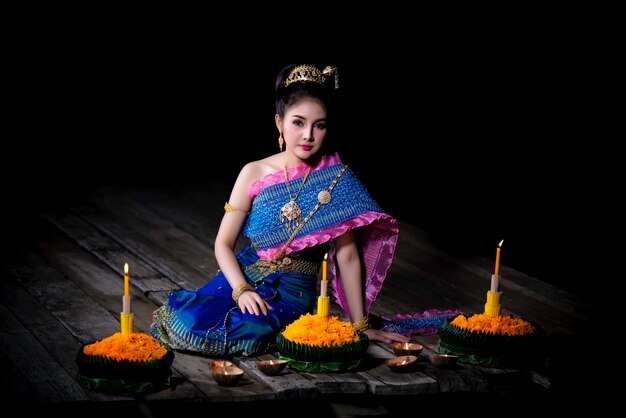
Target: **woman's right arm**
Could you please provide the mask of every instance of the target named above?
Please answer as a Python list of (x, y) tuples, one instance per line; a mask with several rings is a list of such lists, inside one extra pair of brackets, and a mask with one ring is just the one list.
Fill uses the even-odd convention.
[[(216, 237), (214, 250), (217, 262), (233, 290), (238, 286), (246, 283), (235, 254), (234, 250), (236, 242), (240, 234), (251, 206), (247, 196), (249, 187), (256, 177), (255, 170), (253, 164), (247, 164), (241, 171), (235, 183), (228, 202), (228, 203), (237, 210), (225, 212)], [(243, 313), (249, 312), (257, 315), (262, 314), (267, 315), (267, 310), (274, 309), (254, 291), (248, 290), (241, 294), (237, 302)]]

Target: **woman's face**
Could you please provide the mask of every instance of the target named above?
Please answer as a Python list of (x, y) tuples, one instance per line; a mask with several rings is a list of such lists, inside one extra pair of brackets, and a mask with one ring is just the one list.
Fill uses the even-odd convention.
[(283, 125), (278, 128), (282, 130), (286, 146), (286, 151), (293, 154), (302, 160), (306, 160), (317, 153), (320, 149), (323, 143), (326, 132), (326, 110), (323, 104), (319, 100), (311, 98), (303, 98), (287, 109), (281, 122), (277, 116), (277, 124)]

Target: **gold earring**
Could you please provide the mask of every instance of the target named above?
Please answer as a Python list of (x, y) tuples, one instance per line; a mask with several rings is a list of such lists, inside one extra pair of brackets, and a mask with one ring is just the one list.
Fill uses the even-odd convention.
[(281, 131), (278, 140), (279, 148), (282, 153), (284, 141), (283, 134)]

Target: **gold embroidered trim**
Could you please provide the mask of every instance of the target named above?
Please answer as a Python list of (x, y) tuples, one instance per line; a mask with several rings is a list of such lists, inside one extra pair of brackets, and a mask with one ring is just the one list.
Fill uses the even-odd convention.
[(304, 259), (301, 259), (291, 255), (289, 256), (267, 261), (260, 260), (255, 263), (244, 268), (245, 272), (252, 277), (264, 277), (274, 272), (279, 271), (287, 273), (295, 273), (313, 275), (317, 275), (321, 266), (321, 263)]

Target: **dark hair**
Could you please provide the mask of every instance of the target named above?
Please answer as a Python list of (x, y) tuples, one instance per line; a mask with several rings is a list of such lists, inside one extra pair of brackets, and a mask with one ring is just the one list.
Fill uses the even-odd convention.
[(316, 82), (294, 82), (285, 87), (284, 83), (289, 74), (298, 65), (288, 65), (279, 72), (276, 82), (275, 93), (276, 91), (276, 112), (282, 120), (284, 117), (285, 111), (299, 100), (303, 98), (313, 98), (318, 100), (325, 106), (327, 115), (327, 123), (334, 107), (334, 85), (332, 78), (324, 84), (320, 84)]

